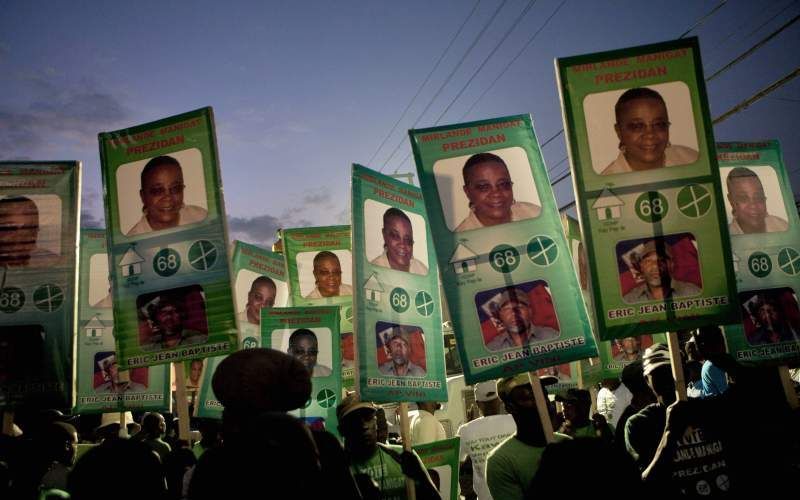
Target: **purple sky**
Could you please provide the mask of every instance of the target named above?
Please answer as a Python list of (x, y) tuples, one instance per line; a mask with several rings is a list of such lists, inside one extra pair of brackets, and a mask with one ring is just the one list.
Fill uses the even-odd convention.
[[(526, 7), (529, 0), (483, 0), (403, 120), (371, 163), (367, 163), (475, 4), (475, 0), (383, 2), (238, 2), (194, 1), (115, 3), (14, 0), (4, 2), (0, 26), (0, 159), (81, 160), (84, 165), (84, 225), (103, 224), (97, 133), (134, 125), (209, 105), (215, 110), (227, 209), (233, 236), (255, 243), (270, 244), (277, 227), (346, 223), (349, 219), (349, 171), (353, 161), (387, 172), (414, 172), (406, 132), (418, 120), (418, 127), (434, 126), (443, 110), (452, 105), (439, 124), (531, 112), (541, 142), (554, 135), (562, 126), (553, 58), (675, 39), (720, 2), (695, 0), (647, 2), (568, 0), (523, 54), (478, 102), (471, 106), (563, 0), (538, 0), (454, 103), (455, 97)], [(800, 2), (731, 0), (690, 34), (699, 36), (707, 76), (799, 13)], [(797, 131), (800, 108), (800, 82), (798, 78), (717, 127), (717, 141), (781, 139), (795, 192), (800, 193), (800, 148)], [(750, 57), (708, 85), (713, 118), (795, 69), (800, 61), (800, 23), (792, 26)], [(564, 139), (560, 136), (543, 150), (554, 179), (566, 170)], [(419, 116), (499, 6), (499, 13), (425, 114)], [(569, 179), (555, 187), (560, 205), (573, 199)], [(399, 143), (400, 147), (388, 163), (383, 164)]]

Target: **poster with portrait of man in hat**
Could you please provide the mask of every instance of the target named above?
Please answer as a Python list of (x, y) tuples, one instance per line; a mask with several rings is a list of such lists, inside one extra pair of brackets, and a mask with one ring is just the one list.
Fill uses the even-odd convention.
[(789, 176), (783, 161), (780, 144), (775, 140), (755, 143), (717, 143), (717, 153), (720, 164), (720, 176), (725, 194), (725, 205), (728, 218), (738, 286), (738, 304), (743, 322), (724, 326), (728, 350), (739, 362), (750, 365), (770, 365), (791, 363), (800, 359), (800, 234), (800, 228)]

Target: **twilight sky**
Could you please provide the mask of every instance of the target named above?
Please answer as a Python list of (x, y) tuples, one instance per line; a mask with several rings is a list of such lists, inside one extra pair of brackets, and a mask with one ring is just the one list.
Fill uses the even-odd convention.
[[(387, 172), (415, 172), (406, 129), (531, 112), (540, 143), (555, 135), (562, 127), (553, 58), (675, 39), (720, 3), (716, 0), (651, 1), (537, 0), (525, 0), (477, 0), (405, 1), (159, 1), (119, 2), (0, 0), (0, 159), (81, 160), (84, 166), (84, 226), (103, 225), (97, 132), (128, 127), (209, 105), (214, 108), (231, 236), (254, 243), (271, 244), (276, 228), (349, 223), (349, 167), (354, 161)], [(798, 0), (760, 2), (729, 0), (690, 34), (699, 37), (707, 77), (800, 13)], [(716, 127), (716, 141), (780, 139), (795, 193), (800, 194), (800, 79), (796, 79)], [(800, 62), (800, 23), (791, 26), (754, 54), (707, 85), (713, 118), (794, 70)], [(564, 138), (560, 135), (542, 150), (553, 180), (567, 169)], [(465, 20), (466, 24), (388, 140), (378, 149)], [(554, 189), (560, 206), (573, 199), (569, 178)], [(541, 27), (540, 33), (503, 74), (504, 69)]]

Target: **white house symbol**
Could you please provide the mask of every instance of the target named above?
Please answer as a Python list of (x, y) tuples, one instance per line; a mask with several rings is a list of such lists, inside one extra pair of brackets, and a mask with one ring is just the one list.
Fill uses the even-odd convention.
[(368, 279), (365, 283), (363, 288), (366, 290), (366, 299), (368, 300), (377, 302), (381, 300), (381, 296), (384, 291), (383, 287), (377, 278), (376, 274), (374, 272)]
[(135, 251), (135, 247), (133, 244), (123, 256), (119, 264), (122, 269), (123, 277), (127, 277), (141, 274), (142, 270), (141, 265), (145, 260), (142, 256)]
[(596, 200), (592, 206), (592, 209), (596, 209), (598, 220), (616, 219), (621, 217), (621, 211), (620, 207), (625, 204), (607, 188), (605, 188), (601, 193), (600, 197)]
[(105, 327), (101, 320), (95, 315), (87, 322), (84, 328), (86, 333), (86, 336), (91, 337), (98, 337), (103, 335), (103, 331)]
[(452, 264), (456, 274), (461, 274), (469, 272), (474, 272), (476, 269), (477, 255), (470, 249), (463, 244), (459, 243), (448, 262)]

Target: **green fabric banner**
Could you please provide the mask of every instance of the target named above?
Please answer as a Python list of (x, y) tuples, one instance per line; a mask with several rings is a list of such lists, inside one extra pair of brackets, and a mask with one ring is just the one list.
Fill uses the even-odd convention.
[(112, 299), (109, 280), (106, 232), (101, 229), (81, 229), (78, 299), (77, 360), (76, 378), (77, 398), (74, 413), (95, 413), (120, 412), (128, 410), (151, 411), (171, 411), (170, 373), (168, 364), (121, 371), (116, 357), (112, 308)]
[(441, 311), (438, 283), (438, 270), (432, 238), (420, 189), (359, 165), (353, 165), (352, 176), (353, 243), (356, 287), (354, 298), (357, 321), (356, 328), (359, 370), (359, 393), (363, 399), (381, 402), (401, 401), (448, 401), (447, 393)]
[(77, 249), (80, 185), (80, 162), (0, 162), (0, 283), (0, 408), (72, 408), (74, 401), (74, 332), (76, 327)]
[(598, 339), (606, 340), (701, 326), (736, 322), (735, 284), (712, 132), (697, 40), (690, 38), (671, 42), (559, 59), (557, 65), (566, 135), (593, 292)]
[(743, 320), (740, 324), (725, 326), (725, 332), (729, 352), (740, 362), (748, 364), (786, 364), (800, 360), (800, 308), (797, 303), (800, 292), (800, 226), (787, 170), (783, 162), (780, 145), (776, 140), (753, 143), (717, 143), (721, 181), (725, 195), (725, 206), (729, 228), (738, 288), (738, 302)]
[(590, 324), (570, 259), (557, 208), (530, 116), (521, 115), (409, 132), (435, 244), (443, 284), (462, 361), (466, 383), (470, 384), (597, 355)]
[(443, 500), (459, 500), (459, 456), (460, 438), (456, 437), (449, 439), (413, 446), (413, 450), (417, 453), (437, 488)]
[(236, 331), (227, 248), (227, 230), (212, 112), (209, 107), (128, 129), (99, 134), (112, 283), (114, 300), (115, 335), (120, 366), (130, 368), (221, 355), (235, 349)]

